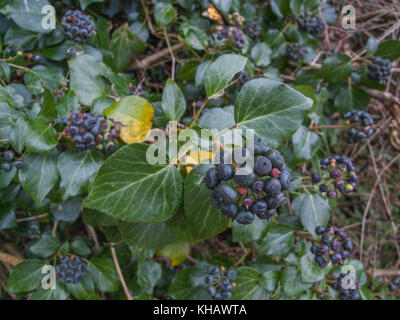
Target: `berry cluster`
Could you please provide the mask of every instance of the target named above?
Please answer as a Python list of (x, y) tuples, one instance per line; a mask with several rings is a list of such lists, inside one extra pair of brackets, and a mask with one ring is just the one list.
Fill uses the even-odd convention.
[(360, 284), (359, 286), (359, 281), (355, 275), (353, 276), (350, 274), (341, 273), (337, 278), (337, 282), (333, 284), (333, 288), (339, 291), (339, 295), (340, 299), (345, 300), (357, 300), (361, 297), (359, 292)]
[(388, 290), (392, 292), (396, 291), (400, 289), (400, 279), (397, 279), (393, 280), (390, 284), (389, 282), (388, 289)]
[(10, 151), (5, 151), (3, 157), (6, 162), (5, 162), (1, 165), (2, 169), (4, 172), (8, 172), (11, 171), (13, 166), (17, 169), (22, 169), (24, 166), (24, 162), (21, 160), (15, 159), (15, 154), (13, 151), (9, 150)]
[(329, 258), (333, 264), (342, 264), (344, 260), (350, 257), (351, 252), (354, 248), (352, 240), (348, 238), (346, 232), (336, 227), (325, 228), (321, 226), (318, 226), (315, 231), (317, 235), (321, 235), (321, 242), (319, 246), (315, 245), (311, 245), (311, 251), (315, 256), (315, 261), (321, 268), (325, 268), (328, 264)]
[(96, 116), (91, 113), (82, 113), (78, 110), (73, 110), (69, 118), (62, 119), (61, 122), (66, 125), (63, 134), (64, 136), (73, 140), (77, 149), (81, 151), (95, 147), (97, 151), (106, 150), (111, 151), (117, 146), (118, 142), (117, 138), (118, 138), (122, 124), (104, 116)]
[[(254, 151), (254, 170), (248, 167), (237, 166), (236, 171), (233, 165), (227, 164), (223, 161), (224, 153), (222, 153), (222, 164), (217, 164), (207, 171), (203, 180), (207, 188), (212, 190), (210, 200), (212, 205), (216, 208), (220, 209), (223, 215), (234, 220), (240, 224), (250, 224), (254, 222), (256, 216), (260, 219), (269, 219), (277, 214), (277, 208), (283, 204), (285, 200), (284, 194), (281, 192), (289, 189), (291, 181), (291, 177), (289, 172), (286, 168), (284, 159), (280, 152), (271, 148), (260, 141), (256, 141)], [(242, 155), (245, 157), (250, 154), (248, 149), (242, 149)], [(236, 189), (230, 184), (220, 182), (232, 180), (236, 185)]]
[(251, 76), (245, 71), (244, 70), (240, 71), (237, 75), (237, 78), (239, 81), (241, 85), (245, 85), (244, 84), (252, 79)]
[(213, 298), (217, 300), (221, 300), (230, 299), (232, 295), (232, 289), (237, 285), (233, 282), (237, 276), (237, 272), (234, 268), (230, 268), (225, 275), (226, 270), (224, 267), (218, 268), (212, 265), (208, 270), (208, 274), (205, 278), (205, 282), (208, 287), (207, 291)]
[(380, 85), (385, 85), (391, 73), (392, 69), (392, 62), (388, 59), (384, 59), (380, 57), (376, 57), (371, 64), (368, 65), (368, 71), (369, 69), (368, 78), (372, 81), (379, 81)]
[(87, 15), (82, 12), (78, 10), (68, 10), (65, 14), (61, 21), (63, 28), (63, 32), (66, 38), (74, 41), (78, 43), (87, 43), (89, 38), (94, 34), (95, 30), (94, 24), (89, 15)]
[(245, 22), (245, 18), (238, 13), (239, 12), (234, 12), (233, 14), (229, 14), (227, 18), (227, 22), (231, 25), (238, 26), (243, 26), (244, 22)]
[(351, 144), (359, 142), (364, 144), (370, 136), (371, 137), (374, 133), (374, 129), (371, 127), (374, 123), (374, 121), (369, 113), (365, 111), (355, 109), (345, 114), (344, 117), (346, 119), (348, 124), (358, 124), (362, 126), (362, 130), (358, 130), (355, 128), (351, 128), (348, 133), (347, 142)]
[(59, 262), (56, 266), (56, 274), (58, 279), (61, 283), (65, 283), (67, 284), (71, 283), (73, 284), (77, 284), (85, 274), (87, 263), (83, 261), (80, 257), (75, 257), (63, 256), (59, 258)]
[[(329, 176), (324, 178), (325, 182), (319, 185), (319, 189), (322, 193), (327, 195), (331, 199), (337, 198), (341, 194), (345, 194), (354, 191), (356, 187), (356, 183), (358, 179), (357, 174), (356, 176), (355, 168), (351, 161), (348, 157), (335, 155), (334, 156), (330, 156), (321, 160), (321, 171), (329, 171)], [(323, 179), (318, 173), (314, 173), (311, 178), (313, 183), (318, 183)], [(329, 190), (330, 185), (333, 187)]]
[(324, 30), (324, 25), (320, 17), (316, 16), (314, 16), (310, 13), (309, 12), (305, 12), (300, 14), (297, 19), (300, 29), (307, 32), (312, 35), (316, 36), (320, 34), (320, 32)]
[(250, 38), (254, 39), (258, 37), (260, 32), (260, 26), (257, 22), (253, 21), (249, 22), (246, 22), (244, 25), (243, 30)]
[(303, 48), (300, 44), (296, 43), (294, 44), (288, 44), (287, 49), (287, 54), (290, 60), (295, 61), (296, 61), (300, 60), (303, 56)]
[(233, 43), (235, 47), (239, 49), (243, 48), (245, 41), (244, 33), (238, 27), (229, 25), (225, 27), (216, 35), (216, 39), (219, 41), (224, 40), (224, 39), (228, 41)]

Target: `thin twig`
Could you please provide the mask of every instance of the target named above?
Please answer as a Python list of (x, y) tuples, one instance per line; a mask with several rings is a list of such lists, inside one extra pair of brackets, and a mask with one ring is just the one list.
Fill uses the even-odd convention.
[(111, 244), (111, 248), (110, 246), (112, 256), (116, 270), (118, 274), (120, 281), (124, 291), (125, 295), (128, 300), (134, 300), (134, 299), (131, 294), (126, 283), (120, 267), (115, 249), (112, 243)]

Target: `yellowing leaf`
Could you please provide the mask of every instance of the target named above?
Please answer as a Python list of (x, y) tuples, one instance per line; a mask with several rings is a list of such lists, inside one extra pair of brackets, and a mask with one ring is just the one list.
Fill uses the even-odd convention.
[(203, 16), (215, 21), (216, 21), (220, 24), (223, 25), (224, 23), (223, 19), (221, 15), (215, 7), (211, 4), (210, 4), (206, 11), (205, 10), (202, 14)]
[(121, 129), (120, 137), (126, 144), (144, 142), (148, 134), (152, 127), (152, 120), (154, 116), (154, 110), (151, 104), (147, 100), (137, 96), (128, 96), (114, 103), (104, 111), (104, 115), (122, 123), (124, 125)]
[[(212, 159), (212, 152), (197, 150), (198, 151), (190, 152), (183, 160), (182, 158), (182, 163), (185, 164), (190, 164), (197, 165), (209, 159)], [(186, 167), (187, 174), (188, 173), (192, 170), (192, 167)]]
[(157, 253), (157, 256), (162, 257), (166, 257), (170, 259), (172, 264), (170, 265), (175, 266), (181, 263), (186, 259), (190, 252), (190, 248), (188, 242), (184, 241), (180, 241), (180, 242), (169, 244), (167, 245)]

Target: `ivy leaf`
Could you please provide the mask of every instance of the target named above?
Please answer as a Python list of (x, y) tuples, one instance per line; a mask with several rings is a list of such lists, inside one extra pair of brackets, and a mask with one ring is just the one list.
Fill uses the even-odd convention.
[(20, 27), (24, 29), (39, 33), (47, 33), (53, 30), (50, 29), (44, 29), (42, 26), (42, 21), (46, 15), (42, 13), (42, 8), (50, 3), (46, 0), (27, 1), (21, 0), (13, 0), (10, 4), (6, 5), (2, 11), (2, 13), (6, 15), (10, 18)]
[(90, 255), (91, 251), (90, 247), (87, 244), (85, 240), (81, 238), (76, 238), (78, 239), (73, 240), (71, 244), (71, 248), (73, 252), (80, 256), (86, 256)]
[(102, 292), (113, 292), (118, 290), (120, 286), (120, 281), (113, 262), (111, 259), (99, 257), (92, 257), (88, 263), (87, 267), (87, 271), (90, 275), (97, 289)]
[(168, 221), (168, 225), (178, 234), (182, 236), (186, 240), (192, 242), (196, 242), (213, 236), (221, 232), (227, 228), (229, 223), (229, 219), (225, 218), (218, 209), (215, 208), (210, 205), (210, 191), (204, 184), (202, 180), (206, 172), (212, 165), (198, 165), (190, 171), (189, 175), (185, 178), (184, 201), (184, 213), (182, 210), (175, 215), (172, 219)]
[(293, 231), (290, 227), (286, 225), (277, 224), (273, 223), (269, 229), (266, 235), (261, 242), (259, 248), (259, 252), (263, 254), (282, 255), (287, 254), (293, 247), (295, 236)]
[(83, 194), (87, 192), (90, 180), (97, 171), (103, 162), (103, 158), (99, 153), (88, 150), (82, 152), (75, 149), (71, 149), (64, 152), (58, 157), (57, 166), (61, 178), (60, 187), (63, 201), (69, 197)]
[(233, 54), (225, 54), (216, 59), (205, 71), (204, 84), (206, 93), (208, 98), (211, 99), (217, 98), (223, 94), (226, 87), (235, 74), (243, 70), (248, 58), (239, 55)]
[(80, 4), (82, 10), (85, 10), (90, 4), (95, 3), (103, 2), (106, 0), (79, 0)]
[(69, 198), (65, 201), (61, 203), (57, 204), (51, 204), (51, 211), (55, 219), (59, 221), (70, 222), (77, 220), (80, 215), (81, 207), (81, 197), (72, 197), (74, 198)]
[[(17, 171), (18, 170), (14, 167), (10, 170), (11, 171), (5, 172), (2, 170), (0, 170), (0, 189), (6, 188), (11, 182), (15, 176)], [(2, 159), (1, 159), (0, 160), (0, 165), (6, 161)]]
[(81, 300), (101, 300), (101, 297), (94, 293), (95, 287), (94, 288), (94, 283), (91, 277), (87, 274), (80, 281), (79, 283), (75, 284), (67, 284), (66, 286), (68, 290), (76, 299)]
[(332, 83), (336, 83), (347, 79), (351, 75), (352, 69), (351, 59), (348, 55), (341, 53), (336, 53), (325, 60), (322, 67), (319, 71), (319, 76), (323, 78), (323, 79)]
[(42, 106), (39, 115), (38, 113), (38, 118), (45, 121), (49, 122), (53, 120), (57, 115), (57, 110), (56, 112), (54, 98), (50, 91), (46, 88), (44, 88), (44, 98)]
[(112, 59), (111, 64), (114, 68), (116, 72), (123, 71), (132, 61), (133, 57), (135, 53), (140, 53), (144, 51), (145, 47), (143, 43), (135, 33), (130, 30), (128, 24), (126, 23), (113, 32), (110, 47), (114, 55), (114, 59)]
[(55, 254), (60, 246), (60, 242), (57, 238), (53, 237), (50, 235), (44, 234), (44, 235), (32, 245), (29, 247), (29, 251), (35, 255), (43, 258), (47, 258)]
[(268, 222), (265, 220), (258, 220), (253, 223), (249, 225), (244, 225), (240, 224), (235, 221), (232, 222), (232, 241), (235, 242), (251, 242), (249, 241), (259, 240), (262, 236), (267, 226)]
[(393, 61), (400, 57), (400, 40), (396, 40), (390, 39), (379, 44), (379, 45), (374, 55), (379, 56), (385, 59), (388, 59)]
[(317, 194), (304, 194), (299, 196), (298, 196), (293, 200), (292, 207), (294, 213), (299, 216), (304, 227), (314, 236), (316, 236), (315, 229), (318, 226), (325, 226), (328, 224), (330, 217), (330, 208), (328, 200), (321, 198), (321, 196)]
[(69, 294), (66, 289), (61, 283), (57, 282), (56, 284), (56, 288), (54, 289), (42, 289), (42, 288), (34, 292), (28, 299), (29, 300), (65, 300), (68, 298)]
[(151, 261), (144, 261), (138, 263), (138, 268), (137, 272), (138, 284), (149, 291), (160, 281), (162, 274), (161, 264)]
[(36, 94), (40, 94), (44, 92), (44, 87), (48, 88), (51, 92), (55, 90), (58, 90), (61, 85), (63, 80), (63, 76), (62, 72), (57, 69), (53, 68), (49, 66), (37, 65), (32, 68), (30, 72), (25, 73), (24, 80), (26, 87), (31, 93)]
[(28, 292), (33, 290), (37, 288), (41, 283), (43, 276), (42, 272), (42, 268), (45, 264), (45, 262), (41, 260), (35, 259), (27, 259), (16, 266), (12, 270), (9, 277), (7, 285), (7, 290), (15, 293), (19, 293)]
[(28, 125), (26, 131), (25, 143), (26, 147), (26, 151), (29, 152), (40, 153), (49, 151), (55, 147), (58, 143), (55, 129), (49, 125), (46, 121), (36, 119), (34, 120), (29, 120)]
[(120, 122), (124, 125), (121, 129), (120, 138), (127, 144), (131, 143), (144, 142), (152, 126), (152, 120), (154, 116), (154, 110), (151, 104), (147, 100), (137, 96), (128, 96), (112, 104), (111, 106), (104, 110), (104, 114), (116, 121)]
[(272, 51), (271, 49), (266, 43), (262, 42), (257, 44), (252, 48), (251, 53), (251, 57), (255, 64), (260, 67), (266, 67), (270, 64), (271, 60), (270, 59)]
[(340, 86), (337, 93), (334, 97), (334, 106), (343, 114), (353, 109), (364, 109), (369, 104), (370, 98), (368, 93), (362, 89), (357, 87), (345, 85), (346, 86)]
[(206, 112), (201, 116), (199, 120), (199, 124), (202, 128), (223, 130), (223, 129), (232, 127), (235, 123), (233, 114), (234, 110), (233, 106), (228, 107), (220, 108), (212, 108)]
[(59, 116), (62, 118), (70, 117), (69, 116), (71, 112), (71, 111), (78, 108), (78, 98), (73, 90), (69, 90), (64, 96), (62, 99), (55, 107)]
[(169, 120), (179, 120), (182, 116), (186, 110), (186, 104), (184, 95), (180, 89), (172, 79), (168, 79), (164, 88), (162, 98), (162, 108), (167, 116)]
[(254, 129), (257, 136), (276, 147), (282, 142), (291, 136), (301, 125), (306, 114), (312, 107), (313, 101), (295, 90), (279, 82), (263, 78), (259, 78), (250, 81), (245, 84), (240, 91), (235, 102), (235, 120), (240, 129)]
[(176, 9), (170, 4), (168, 3), (162, 2), (158, 2), (155, 7), (154, 10), (154, 17), (157, 24), (157, 25), (161, 26), (170, 24), (174, 19), (177, 13)]
[(85, 105), (91, 105), (94, 99), (102, 97), (106, 97), (109, 89), (109, 85), (102, 75), (106, 73), (106, 67), (102, 62), (91, 56), (86, 54), (82, 54), (68, 61), (70, 73), (70, 87), (76, 94), (78, 96), (79, 102)]
[(294, 155), (295, 159), (299, 162), (310, 160), (321, 147), (321, 142), (318, 134), (309, 130), (306, 126), (301, 126), (292, 137), (292, 141), (294, 148)]
[(12, 206), (8, 204), (2, 204), (0, 208), (0, 230), (9, 229), (14, 228), (18, 226), (18, 224), (16, 220), (16, 216), (14, 210)]
[(300, 262), (301, 277), (303, 282), (307, 282), (312, 283), (317, 282), (323, 279), (324, 279), (325, 275), (327, 271), (325, 269), (330, 269), (328, 268), (322, 268), (318, 266), (315, 262), (314, 258), (315, 256), (311, 253), (309, 249), (311, 246), (310, 244), (307, 248), (306, 253), (301, 257)]
[(300, 272), (298, 271), (296, 267), (292, 267), (288, 266), (283, 269), (281, 273), (281, 281), (283, 290), (286, 294), (288, 297), (292, 297), (300, 295), (302, 293), (312, 287), (312, 283), (304, 283), (302, 280)]
[(118, 226), (120, 232), (123, 239), (129, 246), (134, 248), (139, 251), (145, 249), (152, 249), (157, 250), (168, 244), (174, 243), (180, 240), (177, 236), (166, 223), (132, 223), (120, 222)]
[(172, 216), (178, 208), (182, 199), (183, 183), (181, 176), (175, 166), (171, 165), (149, 164), (146, 157), (146, 152), (149, 145), (141, 144), (131, 144), (123, 147), (106, 160), (97, 173), (92, 189), (83, 204), (85, 207), (98, 210), (123, 220), (134, 222), (161, 222), (166, 220)]
[(25, 146), (25, 141), (26, 131), (28, 124), (26, 120), (22, 117), (19, 117), (15, 123), (15, 124), (11, 125), (12, 129), (10, 133), (9, 140), (10, 143), (14, 150), (18, 152), (18, 153), (22, 153), (23, 150)]
[(238, 272), (237, 277), (235, 281), (236, 285), (232, 292), (232, 300), (264, 300), (266, 297), (266, 292), (264, 288), (260, 286), (260, 282), (263, 278), (263, 274), (257, 270), (250, 267), (241, 267), (236, 271)]
[(175, 300), (201, 300), (209, 299), (209, 295), (206, 290), (204, 279), (206, 275), (206, 271), (209, 265), (203, 262), (194, 266), (190, 267), (183, 268), (178, 271), (169, 288), (168, 289), (168, 296)]
[(53, 152), (39, 154), (29, 153), (24, 156), (24, 167), (18, 171), (18, 175), (20, 183), (25, 192), (32, 197), (37, 205), (39, 205), (56, 184), (58, 180), (58, 173), (56, 165), (57, 153), (55, 149)]

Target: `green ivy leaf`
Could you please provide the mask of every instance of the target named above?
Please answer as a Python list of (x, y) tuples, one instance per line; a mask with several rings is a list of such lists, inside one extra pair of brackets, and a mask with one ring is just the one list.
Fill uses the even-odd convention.
[(145, 249), (152, 249), (157, 250), (168, 244), (174, 243), (180, 240), (180, 239), (171, 229), (166, 223), (133, 223), (119, 222), (119, 230), (123, 239), (129, 246), (134, 248), (139, 251)]
[(39, 119), (49, 122), (53, 120), (57, 115), (57, 111), (55, 108), (55, 103), (54, 98), (50, 91), (46, 88), (44, 88), (44, 98), (42, 106), (38, 116)]
[(28, 299), (29, 300), (65, 300), (68, 298), (69, 294), (66, 290), (66, 289), (61, 283), (57, 282), (56, 284), (56, 288), (54, 289), (40, 289), (34, 292)]
[(60, 242), (57, 238), (53, 237), (50, 235), (44, 234), (43, 236), (32, 245), (29, 247), (29, 251), (33, 253), (33, 254), (42, 258), (47, 258), (55, 254), (60, 246)]
[(144, 52), (145, 46), (138, 36), (133, 32), (130, 29), (127, 23), (126, 23), (113, 32), (110, 47), (114, 55), (114, 59), (112, 59), (111, 64), (114, 68), (116, 72), (123, 71), (132, 61), (135, 53), (139, 53)]
[(118, 290), (120, 286), (120, 281), (113, 262), (111, 259), (99, 257), (93, 257), (88, 261), (87, 270), (93, 280), (94, 284), (95, 284), (96, 288), (102, 292), (114, 292)]
[(199, 165), (191, 170), (185, 181), (184, 198), (184, 210), (179, 211), (172, 219), (167, 222), (171, 229), (188, 241), (195, 242), (211, 237), (221, 232), (227, 228), (229, 223), (229, 219), (225, 218), (220, 211), (210, 205), (210, 191), (204, 184), (202, 180), (206, 172), (212, 165)]
[(14, 150), (18, 152), (18, 153), (22, 153), (23, 150), (25, 146), (25, 142), (26, 130), (28, 125), (27, 121), (23, 118), (19, 117), (15, 123), (15, 124), (11, 125), (12, 129), (10, 133), (9, 140), (10, 143)]
[(213, 99), (218, 97), (223, 94), (226, 87), (235, 74), (243, 70), (248, 58), (239, 55), (233, 54), (225, 54), (216, 59), (205, 71), (204, 82), (205, 90), (208, 98)]
[(40, 153), (49, 151), (55, 147), (58, 143), (55, 129), (49, 125), (46, 121), (37, 119), (35, 120), (29, 120), (28, 125), (26, 131), (25, 143), (27, 152)]
[(39, 154), (29, 153), (24, 156), (24, 167), (18, 171), (18, 175), (20, 183), (26, 193), (32, 197), (38, 206), (55, 185), (58, 180), (58, 173), (56, 165), (57, 153), (55, 150), (51, 152)]
[(18, 225), (17, 221), (16, 220), (16, 216), (14, 210), (11, 205), (7, 204), (2, 204), (0, 207), (0, 230), (8, 229), (17, 227)]
[(210, 297), (206, 291), (205, 286), (204, 279), (206, 275), (206, 271), (209, 266), (204, 262), (191, 267), (182, 268), (178, 271), (169, 288), (168, 289), (168, 296), (175, 300), (192, 300), (209, 299)]
[(286, 225), (277, 224), (273, 223), (269, 229), (266, 235), (261, 242), (259, 248), (259, 252), (263, 254), (284, 255), (288, 253), (293, 247), (295, 236), (293, 231), (290, 227)]
[(261, 238), (268, 224), (269, 223), (265, 220), (258, 220), (253, 223), (249, 225), (244, 225), (240, 224), (235, 221), (232, 222), (232, 241), (235, 242), (248, 242), (258, 240)]
[(245, 84), (240, 91), (235, 102), (235, 119), (239, 128), (245, 129), (254, 129), (257, 136), (276, 147), (282, 142), (291, 136), (301, 125), (305, 115), (312, 107), (313, 101), (295, 90), (279, 82), (263, 78), (259, 78), (250, 81)]
[(250, 267), (241, 267), (236, 271), (238, 272), (237, 277), (235, 281), (236, 285), (232, 292), (232, 299), (237, 300), (264, 300), (266, 297), (266, 292), (264, 288), (260, 286), (260, 283), (263, 278), (263, 274), (257, 270)]
[(162, 269), (160, 264), (152, 261), (144, 261), (138, 263), (137, 280), (139, 285), (144, 288), (149, 292), (150, 292), (153, 287), (157, 285), (157, 284), (160, 280), (162, 275)]
[(81, 300), (101, 300), (101, 297), (97, 295), (94, 291), (95, 290), (94, 283), (91, 277), (88, 274), (82, 278), (79, 283), (75, 284), (67, 284), (66, 286), (68, 290), (76, 299)]
[(61, 178), (60, 187), (63, 201), (70, 197), (80, 195), (87, 193), (90, 180), (97, 171), (103, 162), (103, 158), (99, 153), (89, 150), (83, 151), (79, 151), (75, 149), (71, 149), (64, 152), (58, 157), (57, 166)]
[(12, 270), (9, 277), (7, 286), (7, 290), (16, 293), (20, 293), (27, 292), (31, 291), (35, 289), (40, 285), (44, 275), (42, 273), (42, 268), (45, 264), (45, 262), (41, 260), (35, 259), (27, 259), (16, 266)]
[(83, 54), (68, 61), (70, 73), (70, 87), (76, 94), (78, 96), (79, 102), (85, 105), (91, 105), (94, 99), (107, 96), (109, 85), (107, 81), (102, 77), (106, 72), (106, 67), (102, 62), (91, 56), (86, 54)]
[(298, 271), (296, 267), (292, 267), (288, 266), (283, 269), (281, 273), (281, 281), (283, 290), (286, 294), (288, 297), (292, 297), (300, 295), (302, 293), (312, 287), (312, 283), (304, 283), (302, 280), (300, 272)]
[(74, 253), (80, 256), (86, 256), (90, 255), (91, 251), (90, 247), (87, 244), (85, 240), (81, 238), (76, 238), (78, 239), (73, 240), (71, 244), (71, 248)]
[(52, 204), (50, 208), (53, 215), (55, 219), (59, 221), (70, 222), (77, 220), (80, 215), (81, 207), (81, 197), (72, 197), (61, 203), (57, 204)]
[(334, 97), (334, 106), (343, 114), (353, 109), (365, 109), (369, 103), (370, 97), (368, 93), (362, 89), (357, 87), (345, 85), (346, 86), (340, 86), (337, 93)]
[(271, 60), (270, 61), (272, 50), (266, 43), (262, 42), (257, 44), (252, 48), (251, 53), (251, 57), (255, 64), (260, 67), (266, 67), (270, 64)]
[(317, 194), (304, 194), (299, 196), (298, 196), (293, 200), (292, 207), (294, 213), (299, 216), (304, 227), (314, 236), (316, 236), (315, 231), (316, 226), (325, 226), (328, 224), (330, 216), (330, 207), (328, 201)]
[(59, 117), (64, 118), (69, 117), (70, 114), (72, 110), (77, 109), (78, 109), (78, 98), (73, 90), (69, 90), (64, 96), (62, 99), (55, 107)]
[(220, 108), (212, 108), (208, 110), (201, 116), (199, 120), (199, 124), (202, 128), (223, 130), (223, 129), (232, 127), (235, 123), (233, 114), (234, 110), (233, 105), (228, 107)]
[(149, 164), (146, 158), (146, 152), (149, 145), (141, 144), (131, 144), (123, 147), (106, 160), (97, 173), (92, 189), (83, 204), (85, 207), (98, 210), (122, 220), (134, 222), (161, 222), (166, 220), (172, 216), (178, 208), (182, 199), (183, 183), (181, 176), (175, 166), (171, 165), (153, 165)]
[(32, 68), (30, 72), (25, 73), (24, 80), (27, 88), (31, 93), (36, 94), (40, 94), (44, 92), (44, 87), (48, 88), (51, 92), (55, 90), (58, 90), (61, 85), (63, 80), (63, 76), (62, 72), (57, 69), (53, 68), (49, 66), (37, 65)]
[(176, 8), (175, 10), (174, 6), (169, 3), (163, 2), (158, 2), (154, 8), (154, 17), (157, 24), (157, 25), (161, 26), (170, 24), (174, 19), (177, 13)]
[(393, 61), (400, 57), (400, 40), (396, 40), (390, 39), (379, 44), (379, 45), (374, 55), (379, 56), (385, 59), (389, 59)]
[(312, 283), (317, 282), (323, 279), (324, 279), (326, 273), (325, 269), (318, 266), (315, 262), (314, 258), (315, 256), (310, 252), (309, 247), (311, 246), (308, 246), (308, 250), (306, 250), (306, 253), (301, 257), (300, 262), (301, 277), (303, 282)]
[(162, 98), (162, 108), (169, 120), (179, 120), (186, 111), (186, 103), (184, 95), (180, 89), (172, 79), (168, 79), (164, 88)]
[(335, 83), (345, 80), (351, 75), (352, 69), (351, 59), (348, 55), (341, 53), (336, 53), (325, 60), (322, 67), (319, 71), (319, 76), (325, 80), (330, 82)]
[(6, 5), (1, 11), (2, 13), (6, 15), (10, 18), (20, 27), (24, 29), (39, 33), (47, 33), (53, 30), (50, 29), (44, 29), (42, 26), (42, 21), (46, 15), (42, 13), (42, 8), (50, 3), (46, 0), (27, 1), (21, 0), (13, 0), (10, 4)]
[(299, 162), (304, 162), (302, 161), (310, 160), (321, 147), (321, 142), (318, 134), (312, 131), (308, 130), (308, 128), (304, 126), (301, 126), (292, 137), (292, 141), (294, 148), (294, 155), (295, 159)]

